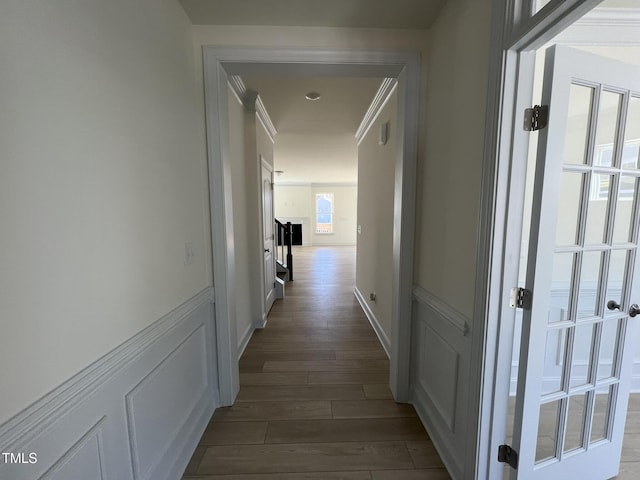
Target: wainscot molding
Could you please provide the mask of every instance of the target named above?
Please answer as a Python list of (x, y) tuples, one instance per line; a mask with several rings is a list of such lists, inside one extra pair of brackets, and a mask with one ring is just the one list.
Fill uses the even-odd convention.
[(415, 286), (413, 291), (414, 305), (412, 317), (411, 374), (410, 399), (452, 478), (457, 480), (464, 477), (464, 455), (469, 429), (475, 419), (470, 418), (469, 399), (469, 383), (471, 363), (471, 338), (469, 324), (469, 319), (445, 302), (423, 288)]
[(371, 309), (364, 297), (357, 287), (356, 287), (354, 291), (355, 296), (365, 313), (377, 336), (378, 337), (383, 348), (388, 357), (390, 358), (390, 342), (388, 337), (384, 331), (377, 318), (375, 314)]
[(397, 86), (397, 79), (393, 78), (385, 78), (382, 82), (359, 126), (355, 135), (358, 145), (362, 140), (370, 129), (391, 96)]
[(436, 311), (443, 319), (447, 321), (453, 326), (460, 331), (463, 336), (467, 336), (470, 332), (470, 321), (466, 316), (432, 293), (419, 286), (414, 286), (413, 292), (414, 300)]
[(0, 426), (0, 446), (3, 452), (32, 452), (37, 454), (37, 464), (0, 463), (0, 477), (15, 480), (67, 480), (84, 478), (128, 480), (176, 480), (180, 478), (213, 412), (219, 403), (213, 288), (209, 286), (83, 370)]

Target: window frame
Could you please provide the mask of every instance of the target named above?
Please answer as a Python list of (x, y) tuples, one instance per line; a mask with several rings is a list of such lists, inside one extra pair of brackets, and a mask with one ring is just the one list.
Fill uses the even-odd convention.
[[(316, 193), (314, 205), (315, 213), (314, 221), (315, 225), (314, 233), (317, 235), (333, 235), (334, 233), (335, 200), (335, 196), (333, 192), (327, 192), (325, 193)], [(318, 205), (318, 200), (324, 197), (329, 197), (330, 205), (330, 212), (319, 212)], [(318, 220), (320, 215), (330, 215), (330, 222), (328, 223), (325, 222), (321, 223)], [(329, 230), (327, 231), (318, 229), (320, 225), (329, 225)]]

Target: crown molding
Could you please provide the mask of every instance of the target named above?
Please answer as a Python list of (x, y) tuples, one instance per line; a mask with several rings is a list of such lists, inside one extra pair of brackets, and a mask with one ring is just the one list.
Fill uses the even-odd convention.
[(277, 131), (271, 119), (261, 98), (258, 93), (247, 89), (241, 77), (237, 75), (229, 75), (229, 84), (235, 94), (249, 112), (255, 112), (258, 118), (265, 129), (272, 143), (274, 143), (274, 139), (277, 134)]
[(256, 99), (255, 106), (256, 111), (258, 118), (261, 122), (267, 133), (272, 143), (274, 143), (274, 139), (277, 134), (277, 131), (268, 113), (260, 96), (258, 95)]
[(241, 77), (236, 75), (228, 75), (228, 81), (233, 91), (241, 102), (244, 104), (244, 100), (247, 94), (247, 90), (245, 85)]
[(356, 132), (355, 136), (358, 143), (359, 144), (367, 133), (388, 101), (390, 97), (397, 85), (397, 78), (385, 78), (382, 82), (367, 111), (364, 116), (362, 121)]

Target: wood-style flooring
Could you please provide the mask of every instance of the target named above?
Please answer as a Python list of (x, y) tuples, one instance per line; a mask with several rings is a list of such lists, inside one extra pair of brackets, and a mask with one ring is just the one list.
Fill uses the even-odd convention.
[(210, 422), (182, 480), (445, 480), (450, 478), (412, 406), (394, 403), (388, 387), (389, 365), (388, 359), (353, 293), (355, 282), (355, 249), (351, 247), (299, 247), (294, 250), (295, 281), (286, 283), (286, 298), (275, 303), (269, 315), (267, 328), (255, 332), (240, 361), (240, 391), (234, 406), (217, 410)]

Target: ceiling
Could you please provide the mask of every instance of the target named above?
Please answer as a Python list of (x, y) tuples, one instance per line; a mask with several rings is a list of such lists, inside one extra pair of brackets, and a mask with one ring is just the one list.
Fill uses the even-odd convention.
[(391, 3), (387, 0), (179, 0), (193, 24), (198, 25), (261, 25), (284, 26), (316, 26), (368, 28), (426, 29), (430, 27), (446, 0), (395, 0)]
[[(355, 133), (382, 82), (382, 78), (338, 77), (299, 77), (243, 76), (243, 80), (248, 89), (258, 92), (277, 130), (274, 159), (275, 169), (285, 172), (275, 178), (277, 184), (296, 183), (352, 183), (357, 181), (357, 147)], [(305, 100), (305, 95), (313, 91), (319, 93), (322, 97), (316, 101)]]
[[(259, 94), (279, 134), (294, 133), (349, 134), (354, 135), (383, 80), (379, 78), (335, 77), (261, 77), (244, 75), (242, 78), (247, 88)], [(322, 97), (316, 101), (309, 101), (304, 96), (310, 92), (318, 92)]]

